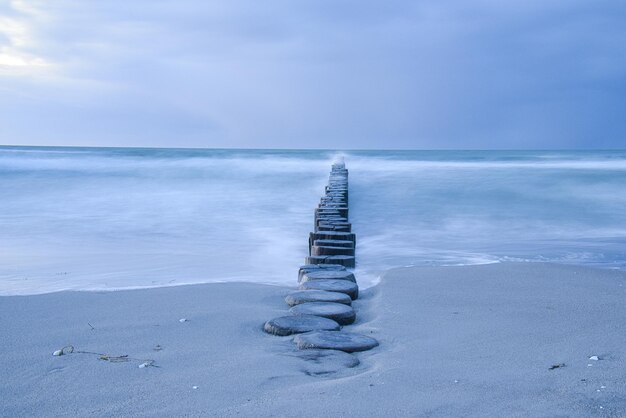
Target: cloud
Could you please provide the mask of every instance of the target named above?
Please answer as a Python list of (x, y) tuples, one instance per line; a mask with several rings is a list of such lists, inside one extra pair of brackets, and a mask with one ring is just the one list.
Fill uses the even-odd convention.
[(10, 4), (11, 7), (5, 7), (0, 10), (0, 76), (4, 73), (9, 75), (14, 74), (29, 74), (40, 69), (48, 64), (43, 58), (32, 53), (30, 50), (36, 42), (33, 35), (31, 28), (32, 17), (37, 14), (32, 9), (22, 2), (13, 0)]
[(475, 148), (616, 147), (623, 143), (626, 132), (619, 110), (626, 104), (626, 8), (618, 1), (497, 2), (484, 0), (464, 1), (253, 1), (204, 2), (193, 0), (174, 2), (154, 0), (92, 2), (62, 1), (13, 1), (0, 12), (0, 109), (5, 119), (0, 126), (0, 143), (159, 146), (377, 148)]

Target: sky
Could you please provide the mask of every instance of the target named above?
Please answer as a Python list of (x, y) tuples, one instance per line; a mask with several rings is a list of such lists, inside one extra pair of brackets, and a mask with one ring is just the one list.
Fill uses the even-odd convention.
[(231, 0), (99, 0), (0, 0), (0, 144), (165, 147), (380, 149), (471, 149), (626, 148), (626, 4), (625, 0)]

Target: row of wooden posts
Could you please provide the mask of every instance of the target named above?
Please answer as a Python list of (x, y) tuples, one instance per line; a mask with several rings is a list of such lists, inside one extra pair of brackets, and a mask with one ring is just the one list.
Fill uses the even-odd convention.
[(295, 334), (294, 341), (299, 349), (311, 349), (340, 350), (346, 352), (364, 351), (377, 346), (378, 342), (370, 337), (342, 330), (342, 326), (353, 324), (357, 315), (351, 303), (359, 297), (359, 290), (354, 273), (349, 270), (355, 267), (356, 238), (349, 220), (349, 195), (348, 172), (344, 162), (333, 164), (324, 195), (314, 213), (314, 231), (309, 234), (309, 254), (305, 260), (305, 265), (301, 266), (298, 274), (299, 290), (290, 293), (284, 300), (291, 306), (289, 315), (276, 318), (266, 322), (264, 328), (267, 333), (284, 336)]

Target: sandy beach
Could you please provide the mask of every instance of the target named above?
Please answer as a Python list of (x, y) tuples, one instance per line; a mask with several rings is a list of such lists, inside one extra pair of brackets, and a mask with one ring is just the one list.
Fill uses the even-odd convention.
[[(212, 284), (111, 292), (62, 292), (42, 295), (0, 297), (0, 371), (0, 416), (234, 416), (277, 417), (290, 416), (626, 416), (626, 306), (624, 299), (626, 272), (540, 263), (503, 263), (477, 266), (400, 268), (385, 273), (380, 284), (364, 291), (354, 305), (358, 322), (344, 328), (376, 337), (381, 346), (357, 355), (360, 365), (349, 368), (314, 363), (298, 357), (291, 338), (271, 336), (262, 331), (264, 321), (288, 312), (283, 299), (291, 288), (241, 283)], [(54, 351), (71, 344), (76, 352), (53, 357)]]

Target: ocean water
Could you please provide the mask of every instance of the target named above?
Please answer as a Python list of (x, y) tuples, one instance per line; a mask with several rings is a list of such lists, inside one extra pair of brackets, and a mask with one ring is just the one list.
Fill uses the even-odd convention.
[(211, 282), (240, 281), (295, 285), (298, 267), (307, 253), (308, 234), (313, 224), (313, 210), (322, 195), (332, 161), (343, 156), (350, 174), (350, 214), (357, 237), (357, 275), (362, 286), (373, 285), (382, 271), (395, 266), (422, 265), (459, 265), (508, 261), (547, 261), (626, 269), (626, 151), (329, 151), (0, 147), (0, 295), (45, 293), (62, 290), (109, 290)]

